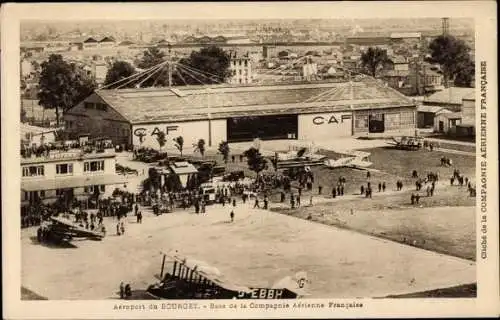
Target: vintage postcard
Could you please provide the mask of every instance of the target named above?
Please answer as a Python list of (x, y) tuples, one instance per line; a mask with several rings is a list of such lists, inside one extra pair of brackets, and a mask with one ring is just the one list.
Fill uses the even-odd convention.
[(490, 1), (411, 1), (407, 2), (305, 2), (8, 4), (1, 7), (1, 27), (3, 307), (5, 319), (316, 318), (499, 316), (497, 32), (496, 2)]

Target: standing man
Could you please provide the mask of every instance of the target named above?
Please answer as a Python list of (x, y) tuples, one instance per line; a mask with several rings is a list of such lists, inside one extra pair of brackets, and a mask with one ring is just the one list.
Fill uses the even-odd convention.
[(260, 209), (259, 201), (258, 196), (255, 196), (255, 200), (253, 209), (254, 208), (258, 208)]
[(119, 287), (120, 295), (120, 299), (124, 299), (125, 297), (125, 289), (124, 284), (125, 283), (121, 282)]
[(322, 187), (320, 184), (318, 187), (318, 194), (321, 195), (322, 193)]
[(233, 209), (230, 213), (230, 216), (231, 222), (234, 222), (234, 213)]

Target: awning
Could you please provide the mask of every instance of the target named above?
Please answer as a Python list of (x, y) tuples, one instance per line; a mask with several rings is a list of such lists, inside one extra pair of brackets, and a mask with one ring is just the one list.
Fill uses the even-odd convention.
[(190, 174), (198, 173), (198, 170), (191, 164), (187, 162), (176, 162), (171, 165), (170, 166), (171, 170), (177, 175)]
[(50, 190), (62, 189), (69, 188), (82, 187), (94, 185), (107, 185), (122, 184), (128, 181), (125, 176), (109, 174), (107, 175), (95, 175), (72, 177), (63, 177), (55, 179), (37, 180), (39, 179), (30, 180), (21, 182), (21, 190), (27, 192), (31, 191)]

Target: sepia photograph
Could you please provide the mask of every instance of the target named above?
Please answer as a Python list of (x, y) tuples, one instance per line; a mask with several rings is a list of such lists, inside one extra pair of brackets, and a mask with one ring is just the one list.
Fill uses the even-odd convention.
[[(17, 184), (7, 185), (12, 211), (8, 217), (19, 245), (19, 285), (16, 289), (21, 303), (60, 301), (65, 303), (107, 301), (106, 312), (157, 312), (184, 312), (175, 316), (221, 317), (242, 317), (249, 308), (261, 317), (297, 310), (312, 313), (366, 308), (366, 300), (379, 302), (456, 301), (479, 299), (479, 264), (494, 258), (495, 227), (490, 219), (487, 239), (486, 222), (491, 216), (495, 191), (486, 188), (487, 167), (498, 158), (491, 131), (486, 131), (486, 62), (479, 62), (477, 15), (456, 14), (454, 9), (427, 17), (322, 15), (269, 17), (265, 10), (244, 18), (203, 16), (189, 19), (191, 4), (177, 3), (183, 18), (162, 19), (160, 15), (142, 19), (80, 15), (79, 19), (19, 18), (18, 46), (7, 54), (16, 54), (19, 78), (9, 77), (16, 85), (19, 113), (9, 118), (18, 128), (18, 135), (4, 136), (17, 146), (14, 164), (4, 168)], [(496, 96), (496, 60), (490, 60), (487, 71), (492, 73), (488, 100)], [(215, 4), (197, 3), (207, 12)], [(266, 3), (280, 8), (284, 3)], [(240, 11), (256, 3), (245, 3)], [(2, 54), (7, 45), (2, 37)]]

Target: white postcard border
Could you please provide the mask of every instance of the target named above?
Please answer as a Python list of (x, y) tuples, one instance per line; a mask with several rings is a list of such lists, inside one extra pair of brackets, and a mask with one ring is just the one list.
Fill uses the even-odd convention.
[[(148, 308), (151, 302), (133, 301), (126, 303), (119, 301), (20, 301), (20, 289), (21, 261), (20, 252), (20, 223), (18, 218), (20, 181), (18, 168), (20, 160), (18, 139), (19, 135), (19, 20), (24, 19), (48, 20), (53, 19), (75, 20), (82, 18), (82, 14), (96, 19), (181, 18), (182, 12), (172, 17), (172, 8), (184, 8), (181, 3), (107, 4), (62, 4), (46, 5), (28, 4), (24, 5), (10, 4), (2, 6), (1, 36), (2, 54), (2, 196), (3, 277), (3, 295), (4, 317), (9, 319), (76, 318), (100, 319), (105, 318), (269, 318), (285, 317), (291, 318), (344, 317), (407, 317), (430, 316), (434, 317), (495, 315), (499, 313), (498, 256), (498, 191), (497, 90), (496, 3), (492, 1), (456, 2), (423, 1), (419, 2), (341, 3), (257, 3), (197, 3), (188, 5), (190, 18), (198, 18), (223, 16), (230, 18), (285, 17), (345, 18), (438, 17), (445, 15), (451, 17), (474, 17), (476, 24), (476, 99), (478, 140), (480, 136), (481, 121), (480, 112), (485, 112), (487, 121), (487, 178), (485, 187), (487, 198), (485, 205), (487, 220), (487, 260), (480, 257), (482, 236), (480, 178), (481, 168), (481, 149), (477, 148), (477, 171), (478, 189), (476, 222), (478, 245), (477, 269), (478, 297), (473, 299), (334, 299), (287, 301), (289, 305), (300, 302), (306, 303), (321, 302), (326, 303), (362, 303), (362, 308), (270, 308), (227, 308), (223, 310), (192, 309), (184, 310), (113, 310), (114, 304), (144, 304)], [(486, 61), (487, 82), (486, 87), (488, 109), (480, 110), (481, 92), (481, 61)], [(263, 304), (282, 304), (286, 301), (258, 301)], [(173, 301), (153, 302), (159, 306)], [(235, 304), (240, 305), (243, 301), (235, 300)], [(196, 302), (202, 305), (211, 302)]]

